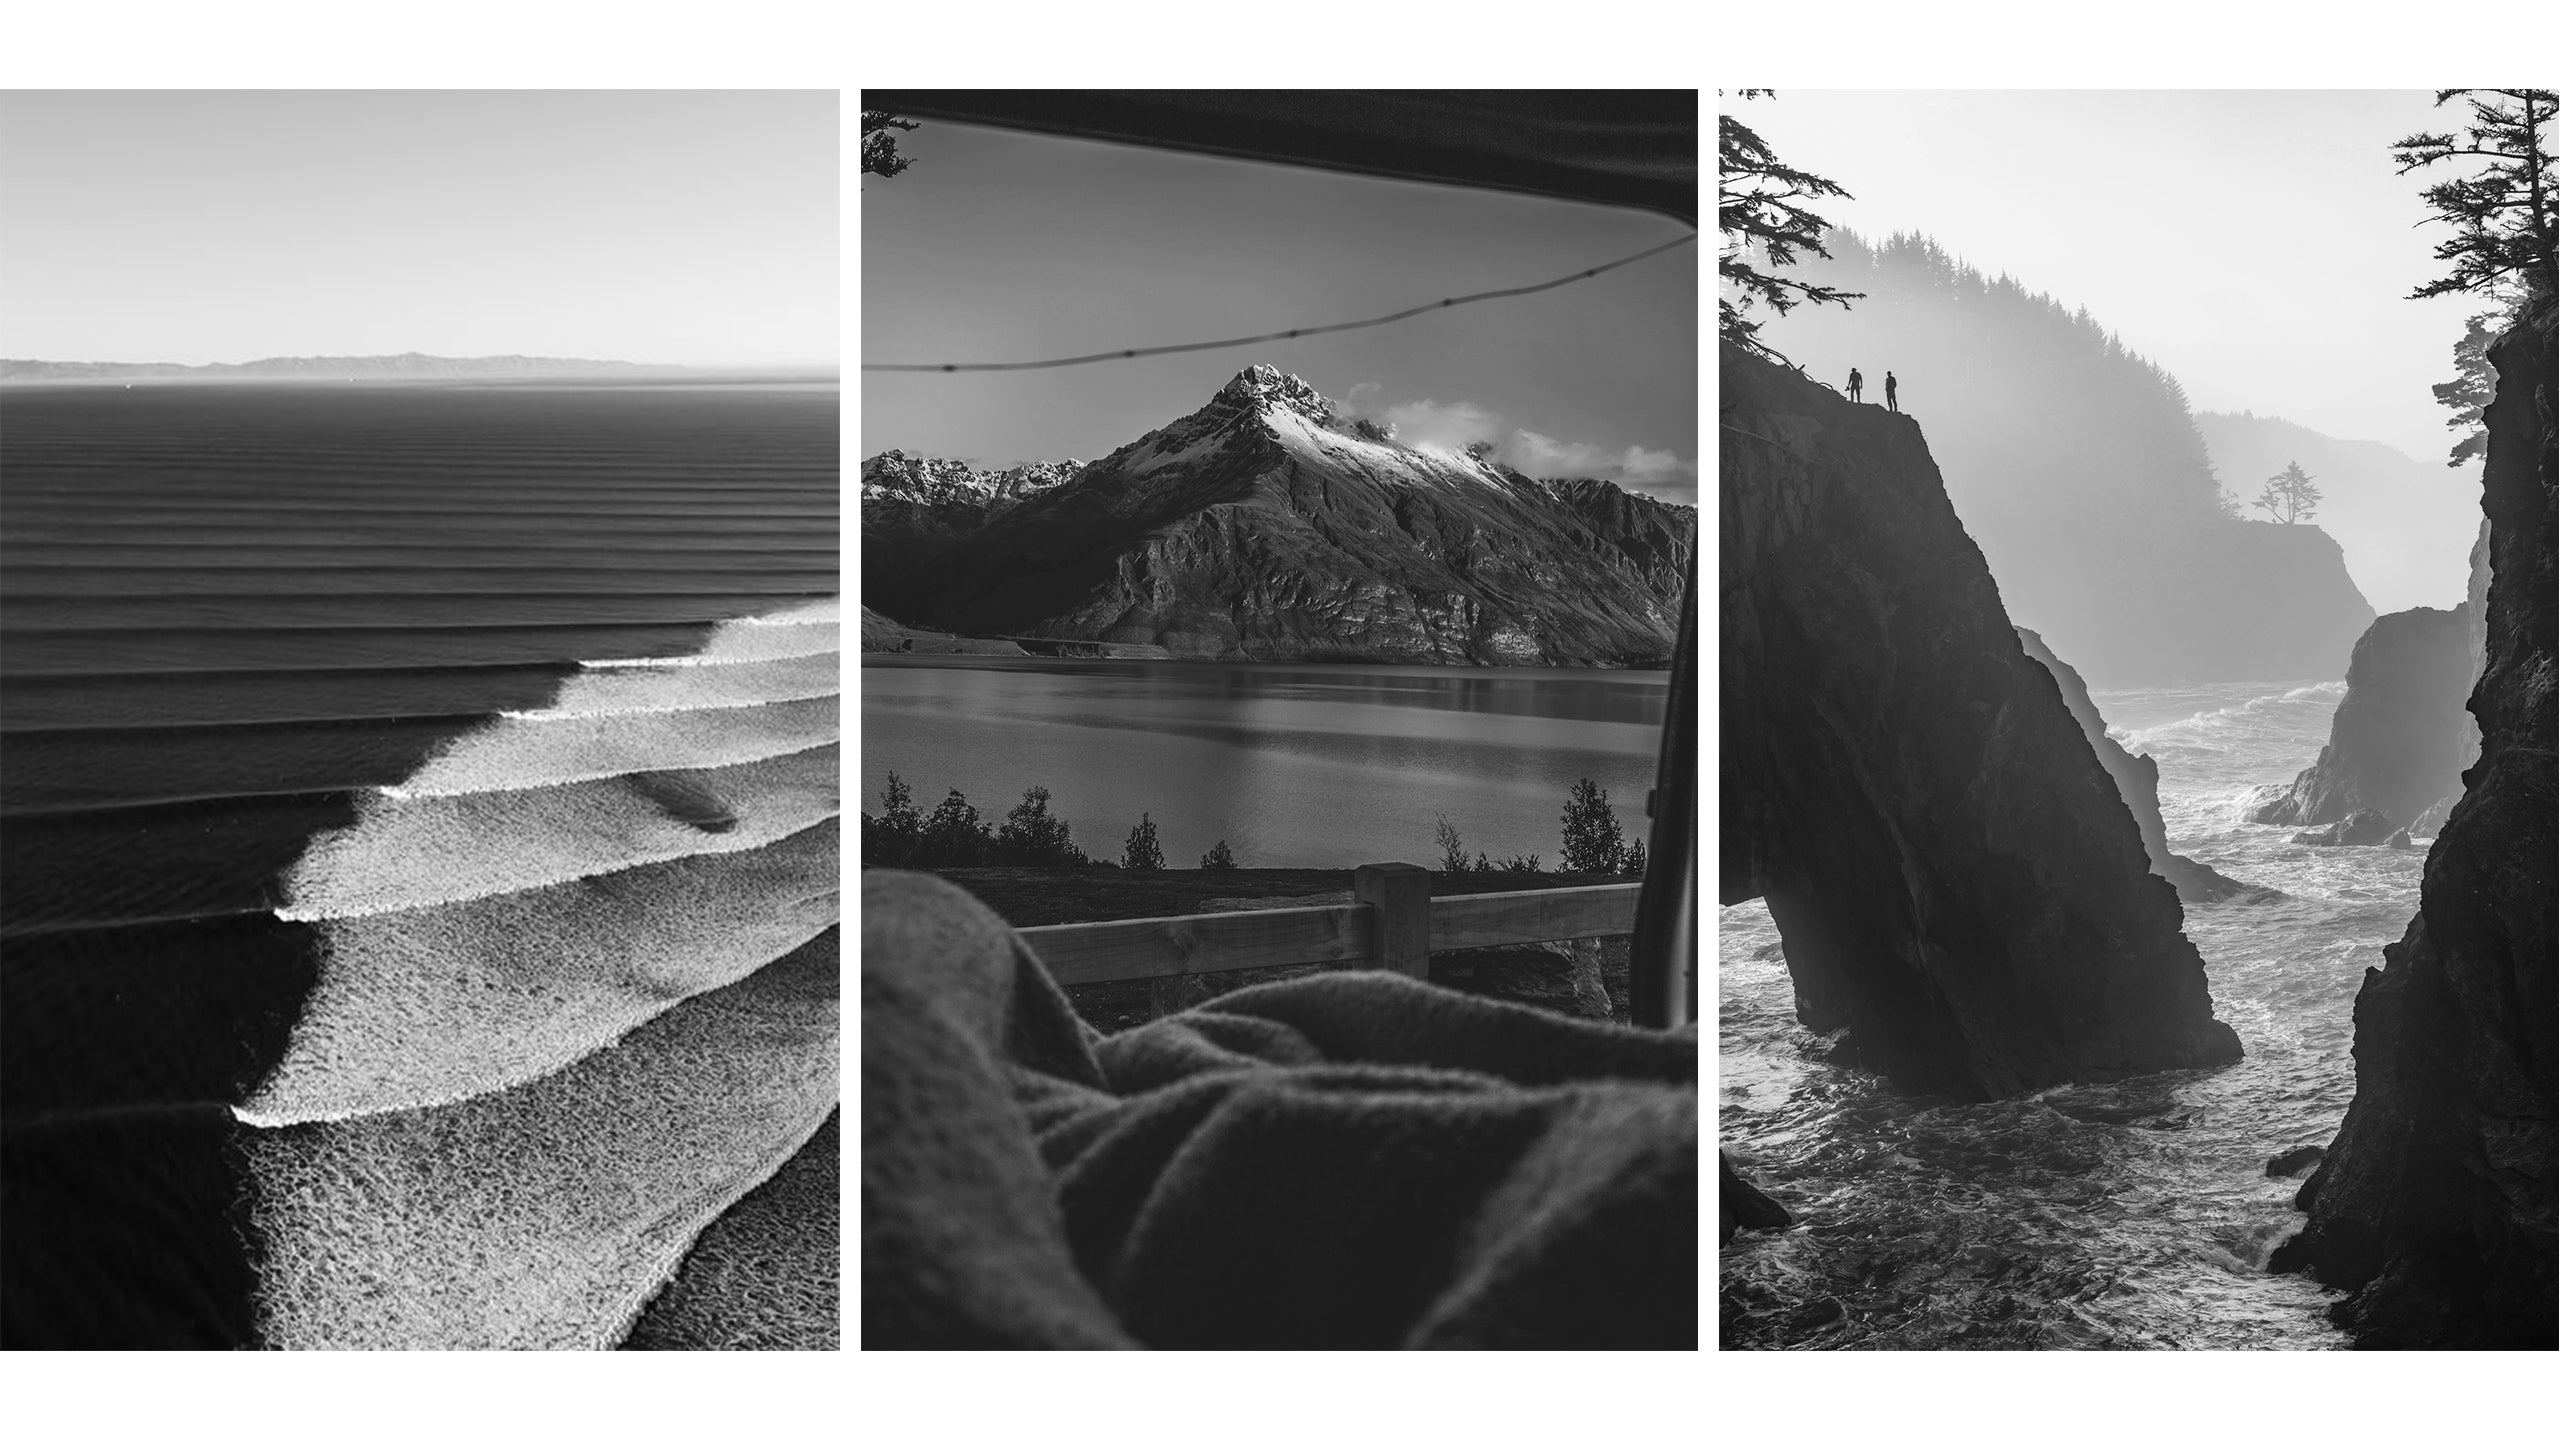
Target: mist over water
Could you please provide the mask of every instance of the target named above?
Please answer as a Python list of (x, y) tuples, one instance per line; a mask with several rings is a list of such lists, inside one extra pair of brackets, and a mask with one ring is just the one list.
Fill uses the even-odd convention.
[(1576, 781), (1588, 777), (1606, 791), (1628, 837), (1645, 835), (1644, 794), (1654, 781), (1668, 678), (1663, 672), (893, 657), (864, 657), (861, 803), (876, 815), (888, 773), (897, 773), (926, 811), (956, 787), (994, 825), (1029, 786), (1045, 786), (1087, 856), (1115, 861), (1142, 811), (1152, 815), (1168, 865), (1187, 869), (1223, 837), (1245, 867), (1345, 868), (1381, 861), (1437, 864), (1436, 821), (1446, 815), (1472, 853), (1535, 855), (1557, 868), (1563, 804)]
[[(2256, 785), (2286, 783), (2319, 752), (2344, 684), (2332, 682), (2094, 691), (2093, 699), (2125, 746), (2158, 761), (2163, 815), (2173, 850), (2281, 896), (2186, 907), (2186, 929), (2206, 962), (2216, 1013), (2239, 1032), (2246, 1054), (2237, 1064), (1980, 1104), (1947, 1104), (1896, 1092), (1877, 1077), (1821, 1063), (1824, 1042), (1795, 1021), (1793, 992), (1764, 904), (1727, 907), (1719, 917), (1721, 1143), (1804, 1223), (1776, 1236), (1743, 1233), (1721, 1252), (1725, 1344), (1757, 1348), (2343, 1348), (2322, 1312), (2338, 1296), (2303, 1277), (2265, 1274), (2267, 1255), (2301, 1224), (2290, 1203), (2303, 1178), (2267, 1179), (2266, 1161), (2301, 1144), (2329, 1144), (2353, 1094), (2353, 997), (2415, 913), (2426, 849), (2292, 846), (2292, 828), (2246, 824), (2239, 815)], [(1802, 1304), (1836, 1297), (1845, 1317), (1829, 1325), (1790, 1323)]]

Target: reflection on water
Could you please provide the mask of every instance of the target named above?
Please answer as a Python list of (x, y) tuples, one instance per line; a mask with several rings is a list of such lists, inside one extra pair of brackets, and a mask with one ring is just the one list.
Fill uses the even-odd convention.
[(994, 824), (1030, 785), (1045, 786), (1086, 854), (1113, 859), (1142, 811), (1153, 816), (1168, 864), (1187, 867), (1223, 837), (1246, 866), (1340, 867), (1385, 860), (1436, 863), (1435, 820), (1446, 815), (1472, 849), (1558, 860), (1561, 809), (1572, 784), (1587, 776), (1607, 791), (1629, 837), (1644, 835), (1643, 795), (1652, 782), (1669, 675), (1655, 672), (1383, 666), (1363, 667), (922, 656), (865, 656), (862, 680), (861, 780), (864, 806), (877, 814), (887, 773), (898, 773), (925, 809), (956, 787)]

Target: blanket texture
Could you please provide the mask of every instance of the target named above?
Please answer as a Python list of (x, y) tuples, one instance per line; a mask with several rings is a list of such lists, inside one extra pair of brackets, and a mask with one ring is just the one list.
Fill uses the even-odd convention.
[(1082, 1022), (1035, 957), (1003, 921), (957, 888), (927, 875), (868, 871), (863, 890), (862, 1217), (864, 1347), (1483, 1348), (1694, 1348), (1697, 1342), (1698, 1131), (1696, 1034), (1635, 1031), (1467, 996), (1383, 972), (1334, 972), (1256, 986), (1107, 1039)]

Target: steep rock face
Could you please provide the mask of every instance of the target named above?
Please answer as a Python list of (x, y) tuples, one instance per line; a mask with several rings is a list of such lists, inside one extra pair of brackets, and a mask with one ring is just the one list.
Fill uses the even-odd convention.
[(2550, 301), (2490, 348), (2497, 393), (2488, 410), (2483, 506), (2492, 528), (2484, 671), (2469, 704), (2481, 730), (2480, 757), (2427, 860), (2419, 912), (2380, 970), (2369, 970), (2355, 1006), (2357, 1092), (2336, 1142), (2297, 1200), (2311, 1219), (2272, 1263), (2357, 1292), (2331, 1312), (2366, 1348), (2552, 1347), (2560, 1338), (2555, 1271), (2555, 925), (2554, 632), (2554, 346)]
[(1720, 519), (1722, 894), (1726, 904), (1763, 894), (1781, 931), (1804, 1023), (1850, 1033), (1836, 1054), (1918, 1087), (1975, 1098), (2231, 1060), (2241, 1052), (2234, 1032), (2216, 1019), (2174, 888), (2151, 874), (2140, 831), (2045, 668), (2027, 658), (1981, 555), (1958, 522), (1916, 422), (1838, 396), (1728, 347), (1723, 354)]
[[(2468, 645), (2469, 667), (2463, 690), (2468, 696), (2485, 667), (2487, 595), (2490, 581), (2490, 525), (2484, 515), (2470, 553), (2469, 575), (2463, 609)], [(2431, 836), (2439, 831), (2463, 792), (2458, 782), (2411, 822), (2412, 831)], [(2480, 756), (2480, 735), (2477, 722), (2466, 709), (2460, 720), (2456, 767), (2458, 773), (2467, 773)]]
[(974, 522), (954, 512), (865, 511), (865, 601), (891, 615), (956, 631), (1163, 645), (1176, 656), (1264, 660), (1359, 659), (1491, 664), (1624, 665), (1664, 663), (1676, 642), (1681, 584), (1695, 547), (1695, 512), (1591, 481), (1536, 481), (1468, 454), (1404, 446), (1350, 421), (1300, 379), (1257, 365), (1236, 376), (1204, 408)]
[(2077, 671), (2054, 655), (2037, 632), (2017, 626), (2018, 635), (2029, 657), (2040, 663), (2055, 679), (2065, 703), (2137, 824), (2152, 873), (2170, 881), (2184, 904), (2199, 904), (2228, 898), (2249, 888), (2170, 850), (2159, 806), (2157, 764), (2148, 756), (2131, 755), (2107, 733), (2105, 722)]
[(2380, 617), (2356, 643), (2346, 676), (2347, 689), (2334, 715), (2331, 736), (2314, 765), (2302, 771), (2289, 789), (2252, 809), (2246, 818), (2258, 824), (2324, 825), (2370, 809), (2390, 818), (2392, 828), (2406, 827), (2461, 786), (2463, 751), (2472, 727), (2462, 704), (2471, 682), (2470, 626), (2462, 609), (2438, 610), (2423, 607)]

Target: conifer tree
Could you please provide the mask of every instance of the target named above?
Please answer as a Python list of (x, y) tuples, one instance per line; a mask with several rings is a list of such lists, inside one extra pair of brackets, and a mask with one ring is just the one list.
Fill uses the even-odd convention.
[(2260, 497), (2252, 504), (2267, 511), (2282, 523), (2289, 525), (2299, 523), (2310, 518), (2322, 496), (2311, 477), (2301, 470), (2297, 462), (2289, 462), (2284, 471), (2268, 479)]
[(911, 159), (898, 155), (896, 131), (912, 131), (921, 127), (918, 123), (904, 119), (885, 111), (863, 110), (861, 117), (861, 173), (889, 178), (899, 175), (913, 163)]
[(1562, 856), (1559, 869), (1569, 872), (1606, 873), (1617, 871), (1625, 859), (1625, 844), (1622, 830), (1605, 792), (1586, 776), (1574, 786), (1562, 815)]
[(2489, 162), (2473, 174), (2440, 181), (2422, 194), (2437, 213), (2432, 219), (2451, 225), (2455, 233), (2436, 247), (2436, 259), (2453, 261), (2453, 271), (2414, 290), (2410, 299), (2487, 289), (2512, 276), (2522, 281), (2528, 301), (2553, 294), (2555, 237), (2560, 237), (2548, 134), (2560, 109), (2560, 91), (2526, 90), (2447, 90), (2436, 93), (2439, 107), (2460, 96), (2470, 108), (2471, 120), (2460, 132), (2421, 132), (2398, 141), (2391, 151), (2401, 174), (2443, 162), (2475, 159)]
[(1151, 814), (1143, 812), (1140, 824), (1132, 830), (1124, 845), (1124, 868), (1131, 869), (1161, 870), (1166, 867)]
[[(1757, 133), (1730, 114), (1719, 116), (1719, 227), (1722, 243), (1717, 275), (1739, 298), (1719, 298), (1719, 337), (1767, 358), (1781, 358), (1755, 335), (1763, 323), (1746, 317), (1756, 303), (1781, 316), (1801, 303), (1848, 305), (1864, 295), (1774, 274), (1778, 268), (1795, 264), (1801, 251), (1831, 258), (1823, 242), (1828, 223), (1799, 201), (1855, 197), (1830, 180), (1784, 164)], [(1767, 95), (1768, 90), (1739, 90), (1744, 100)], [(1765, 270), (1752, 261), (1755, 250), (1767, 262)]]

